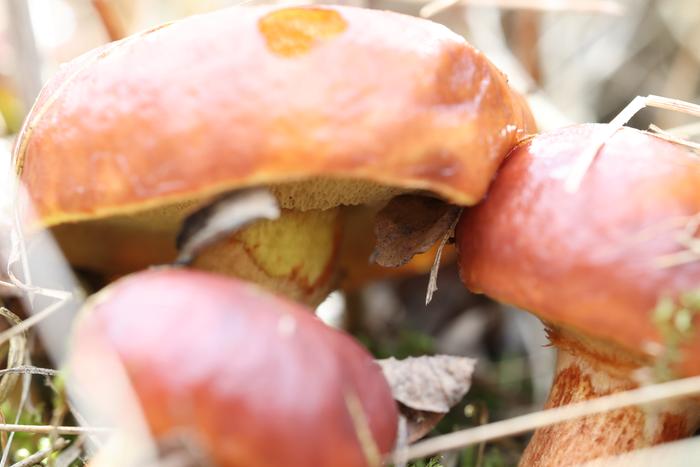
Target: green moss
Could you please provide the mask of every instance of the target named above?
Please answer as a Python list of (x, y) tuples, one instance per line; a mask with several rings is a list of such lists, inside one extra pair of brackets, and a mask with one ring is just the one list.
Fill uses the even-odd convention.
[(386, 358), (393, 357), (400, 359), (416, 356), (431, 355), (435, 353), (434, 339), (426, 333), (405, 329), (401, 329), (395, 337), (388, 337), (382, 341), (373, 340), (361, 334), (356, 337), (374, 354), (376, 358)]
[(654, 369), (656, 378), (661, 381), (674, 379), (674, 373), (673, 369), (683, 358), (681, 347), (695, 336), (694, 320), (696, 316), (700, 315), (700, 288), (683, 293), (675, 299), (668, 297), (662, 297), (658, 302), (652, 313), (652, 320), (659, 331), (664, 345), (664, 352), (657, 358)]

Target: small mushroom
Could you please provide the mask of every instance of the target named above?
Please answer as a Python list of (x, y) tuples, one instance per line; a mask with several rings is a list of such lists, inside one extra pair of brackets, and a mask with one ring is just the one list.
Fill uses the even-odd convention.
[[(225, 193), (250, 187), (269, 188), (282, 209), (279, 219), (258, 222), (201, 252), (193, 265), (252, 280), (300, 301), (317, 304), (333, 284), (342, 250), (343, 212), (347, 206), (365, 206), (375, 212), (395, 196), (408, 193), (427, 195), (458, 205), (472, 205), (482, 197), (499, 164), (515, 143), (534, 126), (527, 104), (508, 85), (505, 76), (458, 35), (430, 21), (383, 11), (334, 6), (286, 7), (235, 7), (178, 21), (95, 49), (63, 66), (44, 88), (26, 121), (15, 148), (14, 161), (44, 226), (51, 227), (72, 264), (115, 276), (176, 259), (176, 238), (185, 217)], [(368, 242), (372, 242), (372, 224), (356, 230)]]
[(382, 457), (394, 447), (398, 423), (397, 406), (379, 365), (373, 361), (372, 356), (349, 336), (324, 324), (300, 305), (266, 293), (257, 286), (210, 273), (167, 268), (138, 273), (117, 281), (89, 299), (76, 324), (69, 361), (69, 381), (87, 401), (93, 412), (115, 423), (123, 409), (114, 393), (115, 377), (107, 370), (105, 349), (117, 356), (140, 404), (148, 426), (159, 442), (185, 436), (211, 464), (222, 467), (245, 466), (326, 466), (349, 467), (378, 466)]
[[(578, 125), (539, 135), (517, 146), (506, 160), (483, 203), (465, 212), (457, 227), (456, 238), (461, 277), (468, 288), (532, 312), (544, 322), (558, 354), (556, 374), (546, 407), (556, 407), (634, 388), (658, 375), (659, 363), (665, 365), (663, 375), (689, 376), (700, 374), (700, 336), (697, 315), (700, 299), (693, 305), (688, 301), (700, 284), (700, 255), (689, 259), (686, 240), (698, 234), (695, 220), (700, 212), (700, 157), (685, 147), (628, 127), (620, 130), (603, 145), (576, 193), (567, 192), (565, 183), (576, 162), (607, 127), (603, 125)], [(589, 416), (536, 431), (520, 462), (525, 466), (568, 466), (688, 436), (700, 426), (700, 400), (691, 398), (669, 400), (654, 406), (637, 406)], [(687, 319), (677, 320), (675, 309)], [(669, 262), (682, 256), (684, 261)]]

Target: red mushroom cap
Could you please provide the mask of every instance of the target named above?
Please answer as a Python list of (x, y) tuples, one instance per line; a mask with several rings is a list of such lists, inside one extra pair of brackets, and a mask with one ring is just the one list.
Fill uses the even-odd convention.
[[(14, 160), (43, 223), (49, 225), (136, 213), (168, 204), (185, 202), (246, 186), (275, 184), (326, 177), (365, 181), (410, 190), (428, 190), (458, 204), (473, 204), (482, 196), (503, 157), (524, 133), (535, 128), (526, 102), (510, 88), (504, 75), (460, 36), (433, 22), (390, 12), (338, 6), (282, 7), (232, 7), (176, 22), (125, 39), (87, 53), (63, 67), (43, 89), (18, 139)], [(318, 186), (319, 202), (333, 205), (324, 186)], [(357, 198), (357, 193), (345, 193), (345, 198)]]
[(136, 273), (111, 285), (89, 302), (75, 331), (70, 363), (77, 387), (100, 403), (99, 379), (104, 379), (103, 363), (97, 358), (99, 346), (109, 345), (121, 360), (154, 435), (160, 439), (178, 431), (189, 430), (217, 466), (316, 466), (361, 467), (369, 465), (367, 439), (360, 432), (368, 427), (377, 453), (387, 453), (393, 448), (397, 427), (397, 408), (383, 374), (371, 355), (347, 335), (327, 326), (301, 306), (264, 292), (256, 286), (206, 273), (170, 269)]
[[(700, 287), (700, 260), (664, 267), (663, 259), (684, 249), (679, 240), (691, 217), (700, 213), (700, 157), (685, 147), (630, 128), (622, 128), (602, 147), (576, 193), (565, 192), (564, 185), (573, 165), (594, 140), (594, 135), (607, 129), (602, 125), (577, 125), (537, 136), (516, 147), (500, 170), (484, 202), (464, 213), (456, 232), (462, 281), (470, 288), (530, 311), (554, 327), (567, 330), (626, 349), (644, 360), (649, 342), (666, 343), (653, 313), (658, 301), (665, 297), (675, 299)], [(700, 336), (696, 333), (685, 340), (685, 358), (679, 362), (683, 374), (700, 374)]]

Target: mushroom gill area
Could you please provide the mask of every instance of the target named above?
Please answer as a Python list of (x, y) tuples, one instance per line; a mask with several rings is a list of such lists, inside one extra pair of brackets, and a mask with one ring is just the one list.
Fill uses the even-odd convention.
[[(273, 291), (310, 305), (319, 304), (333, 288), (346, 285), (357, 286), (363, 278), (383, 276), (379, 266), (371, 265), (369, 259), (375, 243), (374, 216), (390, 200), (398, 195), (416, 191), (405, 188), (387, 186), (368, 181), (317, 178), (294, 182), (287, 182), (267, 187), (275, 197), (281, 209), (279, 218), (272, 220), (259, 220), (203, 249), (193, 262), (193, 267), (227, 274), (255, 282)], [(116, 215), (59, 224), (52, 229), (70, 262), (78, 268), (99, 273), (110, 279), (154, 265), (172, 263), (177, 258), (176, 238), (186, 217), (227, 190), (171, 201), (145, 208), (131, 207)], [(404, 269), (423, 273), (432, 261), (425, 258), (426, 254), (418, 257)]]
[[(680, 398), (663, 401), (650, 406), (633, 406), (587, 416), (536, 430), (520, 460), (520, 466), (573, 466), (597, 459), (615, 456), (638, 449), (691, 436), (700, 426), (700, 401), (696, 398)], [(550, 327), (548, 332), (551, 342), (557, 349), (557, 364), (555, 376), (545, 408), (553, 408), (585, 401), (636, 388), (641, 385), (640, 369), (647, 368), (650, 360), (641, 354), (635, 354), (612, 343), (584, 336), (579, 333)]]

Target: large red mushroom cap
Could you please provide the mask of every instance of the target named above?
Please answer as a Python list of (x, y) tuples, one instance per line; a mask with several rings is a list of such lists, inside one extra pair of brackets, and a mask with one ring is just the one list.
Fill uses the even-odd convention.
[[(269, 227), (213, 245), (194, 266), (254, 281), (305, 303), (317, 304), (333, 285), (334, 269), (341, 239), (336, 234), (342, 221), (336, 210), (348, 205), (372, 206), (372, 213), (397, 194), (428, 193), (455, 204), (472, 205), (482, 197), (499, 164), (518, 139), (535, 129), (527, 103), (508, 86), (507, 78), (483, 55), (455, 33), (431, 21), (384, 11), (334, 6), (276, 7), (231, 7), (185, 19), (108, 44), (67, 63), (44, 87), (18, 136), (14, 156), (16, 168), (33, 201), (41, 225), (51, 227), (72, 265), (111, 275), (120, 275), (176, 259), (175, 238), (185, 215), (223, 193), (253, 186), (269, 187), (279, 202), (288, 237), (309, 238), (315, 249), (280, 259), (276, 255), (292, 248), (270, 248)], [(370, 224), (359, 233), (371, 243)]]
[(397, 427), (397, 408), (381, 370), (368, 353), (348, 335), (328, 327), (301, 306), (269, 294), (252, 285), (206, 273), (167, 269), (134, 274), (113, 284), (89, 301), (76, 327), (70, 361), (74, 384), (102, 410), (119, 411), (112, 400), (101, 400), (106, 371), (98, 349), (109, 348), (115, 352), (125, 369), (152, 433), (160, 440), (171, 434), (190, 433), (216, 466), (301, 466), (366, 467), (393, 448)]
[[(103, 46), (67, 64), (44, 87), (22, 130), (14, 155), (18, 172), (27, 186), (41, 220), (48, 226), (139, 213), (158, 207), (185, 203), (239, 187), (274, 184), (283, 207), (307, 209), (357, 204), (403, 191), (427, 190), (456, 204), (473, 204), (483, 196), (492, 175), (507, 152), (527, 132), (535, 127), (526, 102), (508, 86), (507, 79), (487, 58), (458, 35), (435, 22), (390, 12), (341, 6), (277, 7), (234, 7), (188, 18)], [(311, 186), (300, 185), (304, 180), (316, 183)]]

